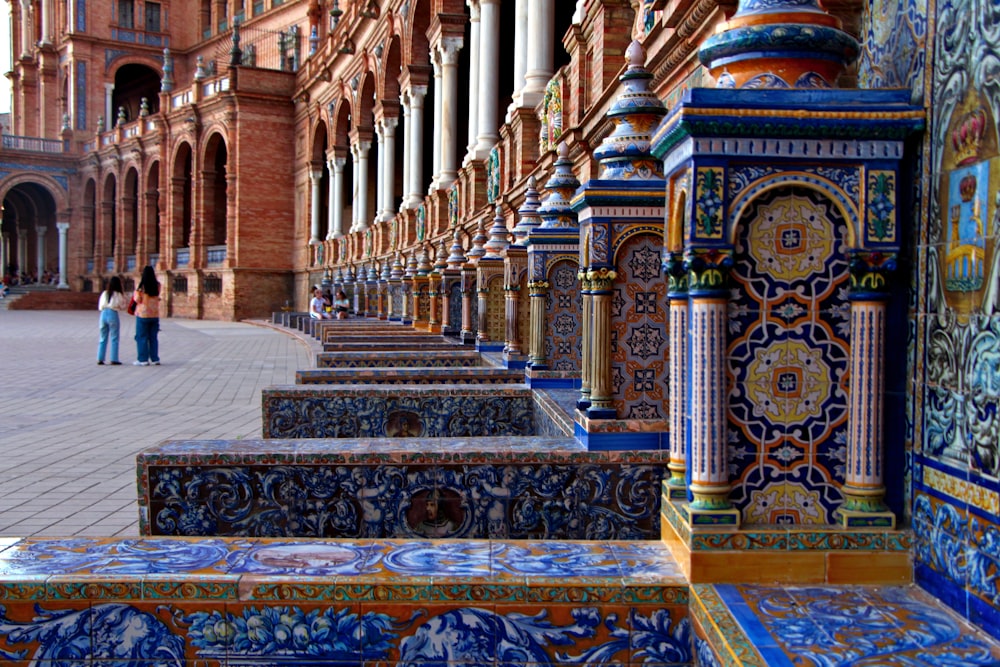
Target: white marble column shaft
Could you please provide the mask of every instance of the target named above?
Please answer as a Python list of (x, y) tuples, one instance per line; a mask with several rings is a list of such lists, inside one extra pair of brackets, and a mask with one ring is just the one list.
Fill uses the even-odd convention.
[(46, 258), (45, 253), (45, 235), (47, 231), (47, 227), (39, 224), (36, 228), (36, 251), (37, 273), (40, 281), (43, 272), (46, 268), (45, 263)]
[(477, 143), (478, 127), (478, 101), (480, 49), (480, 11), (479, 0), (467, 0), (467, 4), (470, 10), (470, 41), (469, 45), (470, 65), (468, 95), (469, 93), (468, 122), (468, 133), (465, 162), (466, 163), (473, 158)]
[(384, 142), (383, 147), (384, 156), (382, 160), (383, 166), (382, 176), (383, 180), (380, 221), (390, 221), (394, 215), (393, 204), (395, 185), (395, 132), (398, 121), (395, 117), (386, 117), (382, 122)]
[(58, 231), (58, 250), (59, 254), (58, 263), (59, 276), (58, 285), (58, 289), (70, 289), (66, 280), (67, 270), (68, 232), (70, 225), (68, 222), (57, 222), (56, 224)]
[(462, 42), (461, 38), (445, 38), (442, 42), (440, 50), (441, 57), (442, 83), (441, 93), (442, 103), (441, 117), (442, 125), (440, 141), (440, 163), (438, 181), (438, 189), (446, 189), (457, 179), (458, 123), (458, 60)]
[(432, 175), (427, 194), (432, 194), (438, 188), (441, 166), (442, 111), (443, 107), (441, 50), (439, 45), (434, 45), (431, 50), (431, 61), (433, 69), (433, 128), (432, 151)]
[(534, 108), (543, 100), (546, 86), (553, 74), (553, 45), (555, 25), (554, 12), (555, 0), (531, 0), (528, 21), (527, 50), (527, 67), (524, 77), (525, 83), (520, 96), (520, 103), (522, 107)]
[(376, 120), (375, 127), (377, 150), (376, 177), (375, 213), (373, 222), (379, 222), (381, 219), (381, 212), (385, 182), (384, 163), (385, 144), (384, 139), (384, 128), (381, 120)]
[(408, 208), (410, 179), (409, 178), (409, 166), (411, 161), (412, 145), (412, 120), (409, 95), (405, 90), (400, 96), (400, 100), (403, 116), (403, 141), (402, 188), (403, 195), (399, 207), (400, 212)]
[(356, 227), (353, 231), (364, 232), (368, 227), (368, 159), (371, 141), (359, 141), (351, 147), (355, 157), (355, 186), (354, 208), (356, 212)]
[(422, 136), (424, 98), (427, 92), (427, 86), (411, 86), (409, 93), (410, 103), (410, 123), (412, 132), (408, 138), (410, 149), (408, 175), (410, 179), (407, 198), (407, 208), (415, 208), (423, 202), (423, 196), (421, 191), (423, 175), (422, 165), (424, 140)]
[(331, 179), (332, 197), (332, 223), (330, 233), (331, 237), (335, 239), (343, 237), (344, 233), (343, 228), (344, 191), (343, 182), (343, 169), (346, 163), (346, 158), (336, 157), (330, 160), (333, 174)]
[(510, 111), (521, 106), (520, 99), (525, 82), (525, 74), (527, 69), (528, 29), (529, 4), (533, 4), (538, 0), (516, 0), (515, 5), (514, 64), (514, 78), (511, 104), (508, 110), (508, 121)]
[(500, 0), (481, 0), (479, 81), (478, 100), (478, 132), (475, 153), (476, 160), (485, 160), (499, 138), (498, 129), (497, 102), (499, 84)]
[(320, 189), (322, 172), (319, 170), (310, 170), (309, 177), (311, 187), (310, 216), (310, 244), (313, 245), (320, 243), (320, 201), (321, 193)]

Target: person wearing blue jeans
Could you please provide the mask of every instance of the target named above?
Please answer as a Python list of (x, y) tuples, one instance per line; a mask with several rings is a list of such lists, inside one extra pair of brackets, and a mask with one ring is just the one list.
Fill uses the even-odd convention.
[(120, 323), (118, 311), (125, 307), (125, 300), (121, 281), (118, 276), (113, 276), (109, 281), (107, 288), (102, 293), (99, 301), (100, 321), (100, 335), (97, 356), (97, 365), (103, 365), (110, 339), (110, 365), (120, 365), (119, 354), (119, 339)]
[(140, 282), (134, 293), (133, 297), (137, 303), (136, 312), (136, 328), (135, 337), (137, 344), (137, 361), (133, 364), (139, 366), (160, 365), (158, 346), (160, 287), (152, 267), (147, 265), (143, 270)]

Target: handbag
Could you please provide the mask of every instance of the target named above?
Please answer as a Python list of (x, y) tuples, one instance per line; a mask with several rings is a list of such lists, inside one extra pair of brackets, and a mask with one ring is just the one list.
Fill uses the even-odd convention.
[(127, 313), (131, 315), (135, 315), (138, 304), (134, 296), (130, 300), (130, 301), (127, 307)]

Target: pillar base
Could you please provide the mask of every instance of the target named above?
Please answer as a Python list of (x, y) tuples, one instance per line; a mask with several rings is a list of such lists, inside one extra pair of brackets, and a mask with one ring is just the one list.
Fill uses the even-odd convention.
[(688, 512), (690, 524), (691, 528), (706, 526), (727, 526), (739, 528), (741, 519), (739, 510), (734, 508), (720, 509), (700, 509), (689, 507)]
[(613, 408), (605, 407), (598, 407), (591, 405), (586, 410), (586, 415), (588, 419), (596, 420), (609, 419), (618, 419), (617, 411)]
[(894, 513), (886, 509), (874, 511), (868, 511), (853, 509), (837, 509), (836, 516), (838, 525), (847, 528), (882, 528), (895, 529), (896, 525), (896, 517)]
[(687, 501), (687, 490), (683, 478), (676, 483), (674, 479), (670, 479), (662, 486), (667, 498), (671, 501)]

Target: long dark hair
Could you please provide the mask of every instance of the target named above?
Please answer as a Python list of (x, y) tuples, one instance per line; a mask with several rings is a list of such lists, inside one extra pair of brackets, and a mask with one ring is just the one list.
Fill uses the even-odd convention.
[(160, 285), (156, 278), (154, 269), (148, 265), (144, 267), (139, 285), (137, 289), (141, 291), (145, 294), (152, 297), (159, 297)]
[(121, 280), (118, 276), (112, 276), (109, 280), (105, 291), (109, 298), (116, 292), (123, 295), (123, 286)]

